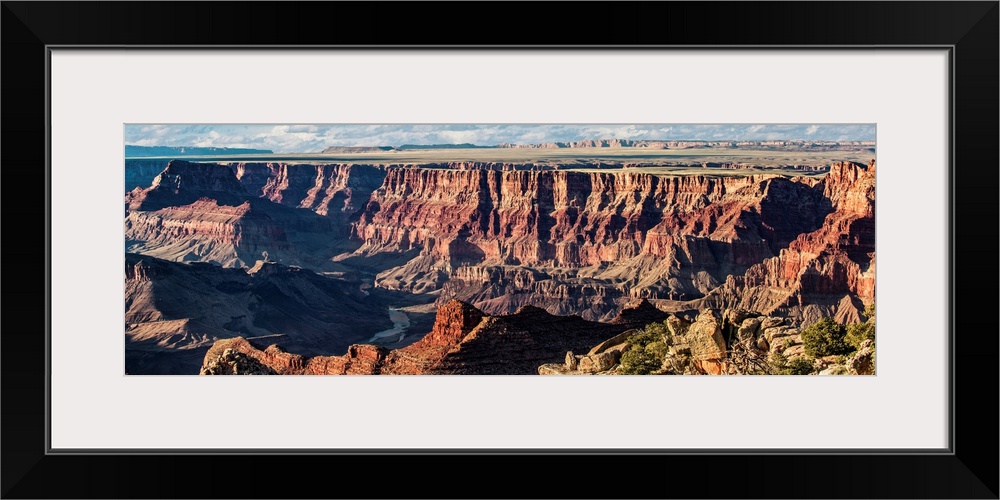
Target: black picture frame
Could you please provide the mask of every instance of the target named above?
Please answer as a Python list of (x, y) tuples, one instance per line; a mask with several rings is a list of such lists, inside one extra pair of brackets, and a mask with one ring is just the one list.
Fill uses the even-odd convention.
[[(999, 2), (706, 2), (702, 3), (524, 4), (255, 2), (4, 2), (2, 7), (3, 121), (4, 227), (3, 261), (19, 272), (3, 294), (5, 335), (0, 336), (2, 367), (2, 497), (13, 498), (368, 497), (489, 497), (892, 498), (998, 498), (997, 321), (993, 313), (997, 305), (998, 177), (998, 61)], [(48, 53), (51, 47), (306, 47), (408, 45), (535, 48), (554, 44), (605, 49), (687, 47), (880, 48), (949, 47), (952, 64), (952, 296), (953, 338), (952, 444), (948, 453), (828, 454), (797, 453), (648, 455), (512, 454), (490, 457), (489, 465), (475, 453), (402, 455), (107, 454), (88, 456), (47, 453), (46, 418), (48, 238), (47, 119)], [(569, 478), (554, 473), (567, 467), (576, 472)], [(855, 426), (872, 417), (859, 410)], [(567, 18), (567, 9), (591, 14)], [(462, 485), (472, 482), (483, 488), (472, 492)], [(304, 471), (330, 470), (319, 477)]]

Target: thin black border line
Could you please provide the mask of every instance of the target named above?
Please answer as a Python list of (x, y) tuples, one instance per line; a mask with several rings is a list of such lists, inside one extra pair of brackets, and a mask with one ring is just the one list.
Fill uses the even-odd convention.
[(947, 374), (949, 379), (947, 383), (948, 391), (947, 403), (950, 410), (947, 415), (948, 421), (948, 446), (949, 454), (954, 455), (956, 446), (955, 433), (956, 406), (955, 401), (955, 349), (954, 345), (956, 336), (955, 297), (955, 251), (956, 241), (955, 234), (956, 190), (955, 173), (956, 159), (955, 91), (956, 65), (956, 47), (952, 46), (948, 51), (948, 70), (950, 74), (948, 94), (948, 122), (949, 134), (948, 157), (947, 194), (947, 220), (948, 228), (947, 233), (948, 243), (946, 248), (948, 300), (947, 305), (948, 310), (947, 327), (948, 348), (947, 352), (949, 367)]
[(411, 45), (348, 44), (342, 45), (278, 45), (274, 44), (244, 45), (221, 44), (217, 45), (181, 45), (148, 44), (142, 45), (108, 44), (82, 44), (78, 45), (58, 44), (46, 44), (47, 48), (66, 50), (147, 50), (151, 49), (180, 50), (270, 50), (326, 50), (339, 51), (363, 49), (368, 50), (425, 50), (429, 49), (450, 51), (539, 50), (565, 51), (570, 50), (604, 51), (677, 49), (678, 51), (689, 50), (748, 50), (761, 49), (795, 51), (803, 51), (837, 49), (869, 50), (873, 48), (898, 50), (905, 49), (919, 50), (954, 47), (954, 44), (924, 44), (918, 45), (898, 44), (852, 45), (834, 44), (804, 45), (795, 46), (762, 44), (758, 45), (706, 44), (694, 45), (633, 44), (629, 45), (541, 45), (535, 44), (513, 45), (469, 45), (457, 46), (441, 44)]
[(407, 448), (400, 449), (380, 448), (310, 449), (290, 449), (286, 448), (262, 449), (247, 448), (243, 449), (224, 448), (220, 449), (194, 448), (152, 448), (140, 450), (130, 449), (110, 449), (75, 449), (50, 451), (47, 455), (100, 455), (109, 454), (129, 456), (181, 454), (212, 455), (216, 456), (235, 455), (434, 455), (442, 454), (453, 455), (487, 455), (506, 454), (561, 455), (595, 454), (608, 455), (676, 455), (699, 456), (749, 455), (758, 456), (777, 455), (788, 456), (867, 455), (878, 456), (908, 456), (913, 455), (936, 456), (948, 456), (952, 454), (933, 448), (908, 450), (896, 452), (880, 449), (871, 451), (851, 449), (816, 449), (805, 451), (785, 448), (777, 449), (676, 449), (576, 448), (554, 448), (548, 449), (526, 448)]
[[(954, 354), (954, 252), (955, 94), (955, 44), (930, 45), (770, 46), (747, 46), (713, 45), (685, 46), (663, 45), (617, 46), (469, 46), (457, 47), (436, 45), (430, 46), (390, 46), (374, 45), (352, 46), (225, 46), (193, 45), (187, 46), (45, 45), (45, 112), (46, 121), (45, 152), (46, 210), (45, 215), (46, 275), (46, 339), (46, 391), (45, 398), (46, 426), (44, 455), (139, 455), (162, 454), (239, 455), (318, 455), (441, 455), (446, 454), (469, 455), (520, 454), (550, 455), (583, 454), (618, 455), (916, 455), (942, 456), (955, 455)], [(890, 448), (860, 449), (812, 449), (807, 451), (796, 449), (690, 449), (554, 448), (517, 448), (505, 449), (481, 448), (325, 449), (211, 449), (124, 449), (52, 448), (51, 443), (51, 206), (51, 58), (53, 49), (118, 50), (164, 48), (176, 50), (215, 49), (230, 51), (234, 49), (254, 50), (263, 48), (287, 51), (314, 48), (341, 52), (358, 48), (389, 50), (438, 48), (457, 51), (483, 49), (550, 49), (554, 51), (570, 49), (587, 50), (683, 49), (716, 50), (737, 49), (742, 50), (769, 49), (780, 51), (792, 51), (836, 48), (860, 50), (881, 49), (897, 51), (939, 49), (947, 49), (949, 78), (948, 115), (947, 235), (949, 240), (946, 248), (948, 299), (946, 326), (948, 346), (947, 389), (948, 419), (947, 446), (943, 448), (894, 449)]]
[(44, 108), (46, 124), (45, 139), (45, 168), (44, 174), (46, 203), (44, 221), (46, 231), (45, 240), (46, 263), (44, 272), (45, 278), (45, 315), (44, 322), (46, 330), (45, 341), (45, 395), (44, 408), (46, 419), (46, 430), (44, 438), (45, 454), (52, 450), (51, 431), (51, 407), (52, 363), (51, 359), (52, 347), (52, 310), (51, 306), (52, 298), (52, 227), (51, 223), (52, 215), (52, 156), (51, 125), (52, 121), (51, 110), (51, 62), (52, 50), (46, 47), (44, 51), (45, 55), (45, 73), (44, 77), (46, 83)]

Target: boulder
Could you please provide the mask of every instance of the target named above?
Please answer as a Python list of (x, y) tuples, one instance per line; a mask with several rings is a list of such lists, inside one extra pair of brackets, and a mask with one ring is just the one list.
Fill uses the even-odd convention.
[(221, 354), (212, 359), (206, 361), (203, 365), (200, 371), (200, 375), (275, 375), (276, 372), (253, 357), (232, 348), (225, 348)]
[(754, 339), (757, 333), (762, 320), (760, 317), (753, 317), (744, 319), (737, 331), (737, 337), (742, 341)]
[(840, 364), (832, 364), (819, 372), (819, 375), (847, 375), (852, 374), (847, 366)]
[(762, 334), (767, 340), (769, 344), (773, 344), (776, 337), (787, 336), (798, 333), (798, 330), (789, 326), (778, 326), (765, 328), (761, 325)]
[(693, 363), (702, 373), (710, 375), (723, 375), (726, 371), (726, 363), (719, 359), (710, 359), (708, 360), (697, 360)]
[(538, 371), (538, 375), (563, 375), (572, 374), (573, 372), (566, 370), (565, 365), (556, 363), (550, 363), (539, 366)]
[(760, 317), (760, 313), (758, 313), (742, 309), (726, 309), (723, 314), (723, 320), (730, 324), (734, 325), (738, 327), (744, 323), (747, 319)]
[(766, 317), (762, 319), (760, 326), (762, 330), (775, 327), (780, 326), (784, 324), (784, 320), (779, 317)]
[(802, 345), (795, 345), (784, 349), (783, 354), (786, 358), (791, 359), (795, 357), (805, 356), (805, 347)]
[(769, 349), (769, 344), (766, 339), (762, 336), (761, 336), (757, 338), (756, 344), (758, 348), (758, 349), (766, 351)]
[(599, 354), (582, 356), (579, 360), (578, 367), (578, 372), (589, 373), (594, 373), (606, 371), (610, 369), (616, 364), (618, 360), (614, 354), (615, 353), (605, 352)]
[(691, 324), (675, 316), (669, 316), (665, 323), (673, 338), (685, 336)]
[(628, 338), (640, 332), (638, 329), (631, 329), (623, 332), (594, 346), (587, 354), (596, 354), (604, 351), (613, 346), (621, 344), (627, 341)]
[(690, 356), (692, 352), (690, 343), (683, 341), (677, 341), (669, 346), (669, 352), (674, 355)]
[(875, 370), (874, 357), (875, 352), (873, 341), (869, 339), (861, 343), (859, 350), (848, 358), (846, 362), (847, 366), (854, 372), (860, 375), (873, 375)]
[(774, 353), (784, 352), (783, 351), (796, 345), (790, 336), (781, 336), (777, 337), (774, 337), (772, 341), (769, 344), (769, 352)]
[(719, 322), (711, 309), (705, 309), (699, 315), (696, 320), (689, 328), (686, 336), (689, 343), (692, 355), (697, 360), (717, 360), (726, 358), (726, 345)]
[(576, 370), (578, 365), (578, 361), (576, 357), (572, 351), (568, 351), (565, 358), (565, 366), (567, 370)]

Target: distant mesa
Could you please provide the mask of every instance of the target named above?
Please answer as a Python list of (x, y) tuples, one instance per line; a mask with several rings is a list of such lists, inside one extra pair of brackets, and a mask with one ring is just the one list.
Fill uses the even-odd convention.
[(171, 156), (170, 157), (188, 156), (221, 155), (254, 154), (273, 154), (273, 151), (265, 149), (241, 148), (209, 147), (182, 147), (160, 146), (147, 146), (125, 145), (125, 156), (129, 158)]
[(426, 145), (412, 144), (405, 144), (396, 149), (402, 150), (427, 149), (461, 149), (484, 148), (492, 148), (495, 146), (485, 146), (468, 143), (464, 143), (460, 144), (430, 144)]
[(396, 149), (396, 148), (389, 146), (332, 146), (325, 149), (320, 153), (325, 154), (352, 153), (370, 153), (392, 151)]
[[(463, 149), (561, 149), (584, 148), (633, 148), (657, 150), (668, 149), (686, 149), (715, 148), (780, 151), (794, 151), (806, 149), (813, 151), (863, 151), (874, 152), (874, 141), (816, 141), (796, 140), (750, 141), (730, 140), (724, 141), (665, 140), (599, 139), (562, 142), (530, 143), (502, 143), (495, 145), (478, 145), (470, 143), (450, 144), (406, 144), (399, 146), (331, 146), (322, 150), (318, 154), (349, 154), (380, 153), (398, 151)], [(248, 148), (169, 146), (149, 146), (125, 145), (125, 157), (131, 158), (244, 155), (255, 154), (275, 154), (272, 150)]]
[(750, 141), (729, 140), (725, 141), (674, 140), (640, 140), (618, 139), (601, 139), (564, 142), (553, 142), (533, 144), (500, 143), (497, 148), (561, 149), (566, 148), (626, 148), (671, 149), (724, 148), (774, 150), (796, 150), (806, 148), (815, 151), (856, 150), (864, 148), (873, 151), (874, 141), (816, 141), (794, 140)]
[(328, 147), (320, 153), (325, 154), (362, 153), (372, 153), (392, 151), (419, 150), (444, 149), (471, 149), (494, 148), (494, 146), (484, 146), (466, 143), (460, 144), (405, 144), (399, 147), (389, 146), (334, 146)]
[(808, 149), (814, 151), (853, 151), (862, 150), (874, 152), (874, 141), (819, 141), (797, 140), (768, 140), (762, 141), (740, 140), (709, 141), (695, 140), (642, 140), (620, 139), (595, 139), (577, 141), (534, 143), (502, 143), (495, 145), (478, 145), (470, 143), (452, 144), (405, 144), (401, 146), (331, 146), (321, 152), (325, 154), (342, 153), (360, 153), (419, 150), (462, 149), (562, 149), (585, 148), (635, 148), (659, 150), (666, 149), (684, 149), (717, 148), (782, 151)]

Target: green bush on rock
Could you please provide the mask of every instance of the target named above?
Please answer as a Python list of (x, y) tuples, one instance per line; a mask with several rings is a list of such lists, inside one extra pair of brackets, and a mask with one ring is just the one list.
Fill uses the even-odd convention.
[(653, 323), (648, 325), (641, 331), (631, 336), (627, 341), (630, 345), (629, 350), (623, 353), (620, 361), (621, 367), (620, 373), (628, 375), (645, 375), (659, 370), (669, 350), (666, 341), (669, 335), (669, 330), (664, 323)]
[(813, 372), (813, 364), (811, 360), (803, 357), (799, 357), (795, 358), (790, 361), (781, 353), (774, 353), (771, 358), (771, 367), (775, 374), (782, 375), (807, 375)]
[(865, 340), (875, 340), (875, 305), (873, 303), (866, 307), (863, 314), (868, 319), (864, 322), (848, 325), (846, 330), (845, 341), (852, 346), (856, 351)]
[(856, 349), (846, 341), (847, 327), (836, 322), (831, 318), (825, 317), (802, 331), (801, 336), (806, 354), (813, 357), (848, 354)]

